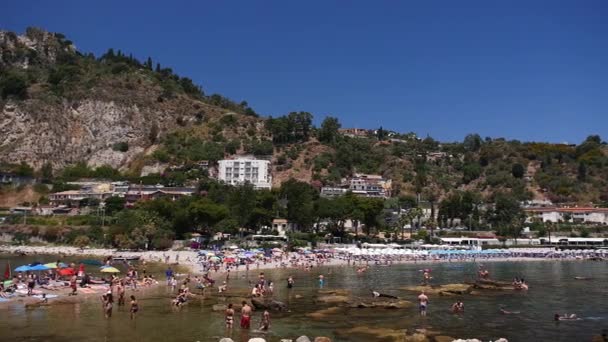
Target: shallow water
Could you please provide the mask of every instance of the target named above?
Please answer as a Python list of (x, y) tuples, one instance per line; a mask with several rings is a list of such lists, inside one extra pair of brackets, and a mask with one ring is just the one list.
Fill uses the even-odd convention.
[[(23, 341), (216, 341), (227, 334), (237, 341), (260, 335), (270, 341), (278, 341), (282, 338), (294, 338), (301, 335), (330, 337), (337, 341), (371, 341), (370, 336), (344, 335), (344, 331), (356, 326), (383, 327), (394, 329), (407, 329), (426, 328), (453, 337), (479, 338), (487, 340), (505, 337), (511, 341), (589, 341), (593, 335), (608, 327), (608, 310), (607, 263), (584, 261), (534, 261), (530, 262), (491, 262), (485, 264), (493, 279), (509, 281), (515, 277), (524, 277), (531, 288), (527, 293), (512, 292), (479, 296), (468, 295), (456, 297), (431, 296), (428, 317), (419, 317), (415, 307), (399, 310), (377, 309), (344, 309), (324, 320), (308, 319), (305, 314), (327, 306), (315, 306), (313, 299), (319, 287), (318, 274), (325, 274), (325, 289), (350, 289), (355, 296), (368, 297), (371, 289), (399, 296), (414, 302), (418, 294), (398, 289), (403, 286), (417, 285), (421, 277), (420, 269), (430, 267), (436, 284), (456, 283), (473, 279), (477, 266), (472, 263), (397, 265), (389, 267), (373, 267), (365, 274), (358, 274), (351, 268), (334, 268), (322, 267), (311, 272), (280, 270), (266, 271), (267, 277), (275, 281), (275, 298), (287, 303), (290, 309), (289, 313), (272, 313), (271, 331), (265, 335), (253, 332), (243, 332), (236, 326), (230, 335), (225, 332), (222, 312), (213, 312), (211, 306), (215, 302), (194, 300), (178, 311), (172, 309), (169, 304), (170, 298), (164, 285), (151, 290), (140, 301), (142, 309), (135, 321), (129, 321), (127, 309), (115, 309), (111, 320), (104, 320), (98, 299), (92, 298), (81, 304), (26, 310), (20, 305), (11, 306), (9, 310), (0, 310), (0, 334), (2, 340)], [(551, 317), (556, 313), (576, 313), (582, 321), (554, 323)], [(450, 314), (449, 307), (459, 297), (465, 302), (466, 312), (462, 315)], [(230, 280), (230, 287), (246, 287), (248, 281), (243, 276)], [(297, 284), (291, 292), (286, 289), (285, 280), (292, 272)], [(516, 315), (503, 315), (498, 312), (501, 305), (510, 311), (522, 311)], [(251, 327), (259, 326), (260, 313), (255, 313)], [(253, 268), (247, 276), (252, 280), (257, 279), (257, 271)], [(587, 281), (574, 280), (575, 275), (594, 278)], [(303, 299), (295, 299), (296, 294), (303, 295)], [(4, 263), (0, 261), (0, 270), (4, 269)], [(25, 263), (31, 260), (20, 259)]]

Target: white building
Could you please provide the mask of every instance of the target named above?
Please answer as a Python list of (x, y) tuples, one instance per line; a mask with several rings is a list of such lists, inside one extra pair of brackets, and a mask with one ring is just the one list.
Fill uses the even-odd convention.
[(608, 224), (608, 208), (575, 207), (569, 208), (541, 207), (535, 208), (523, 208), (527, 215), (527, 221), (530, 222), (537, 220), (544, 222), (551, 222), (555, 223), (562, 222), (587, 223)]
[(234, 159), (224, 160), (219, 160), (218, 175), (218, 179), (230, 185), (236, 185), (248, 183), (252, 184), (255, 189), (270, 189), (272, 184), (272, 178), (270, 172), (270, 161), (255, 159), (252, 157), (238, 157)]

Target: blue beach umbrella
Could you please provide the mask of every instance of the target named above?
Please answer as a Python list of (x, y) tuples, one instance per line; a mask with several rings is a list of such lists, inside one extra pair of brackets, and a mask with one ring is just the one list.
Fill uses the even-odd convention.
[(31, 267), (28, 265), (23, 265), (18, 267), (13, 271), (18, 272), (24, 272), (31, 271)]
[(31, 267), (30, 266), (30, 271), (45, 271), (51, 269), (45, 265), (39, 264)]

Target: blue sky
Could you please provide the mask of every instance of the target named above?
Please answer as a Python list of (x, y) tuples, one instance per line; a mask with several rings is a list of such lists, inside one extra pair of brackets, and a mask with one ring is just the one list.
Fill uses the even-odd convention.
[(202, 85), (207, 93), (217, 92), (236, 100), (247, 100), (258, 112), (274, 116), (301, 110), (312, 112), (319, 123), (326, 114), (339, 117), (344, 127), (388, 128), (403, 132), (413, 131), (424, 136), (428, 134), (442, 141), (460, 140), (469, 133), (529, 141), (578, 142), (590, 134), (599, 134), (608, 140), (608, 0), (497, 1), (252, 1), (33, 1), (6, 1), (0, 14), (0, 28), (23, 32), (28, 25), (66, 34), (82, 51), (100, 54), (110, 47), (132, 53), (141, 59), (149, 57)]

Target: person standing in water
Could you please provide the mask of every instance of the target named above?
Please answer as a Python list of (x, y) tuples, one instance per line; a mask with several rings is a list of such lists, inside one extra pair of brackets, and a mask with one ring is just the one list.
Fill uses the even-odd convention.
[(421, 316), (426, 316), (428, 303), (428, 298), (425, 294), (423, 290), (419, 296), (418, 295), (419, 307), (419, 311)]
[(229, 303), (227, 308), (225, 312), (225, 321), (226, 329), (233, 329), (234, 317), (235, 312), (233, 308), (233, 304), (231, 303)]
[(287, 288), (289, 289), (293, 288), (294, 282), (294, 280), (292, 276), (289, 276), (287, 280)]
[(241, 310), (241, 318), (240, 325), (242, 329), (250, 329), (252, 308), (248, 305), (246, 301), (243, 301), (242, 304), (243, 306)]
[(321, 273), (321, 275), (319, 275), (319, 284), (320, 288), (323, 288), (324, 284), (324, 277)]
[(130, 317), (132, 321), (135, 318), (136, 314), (139, 310), (138, 302), (137, 301), (134, 295), (131, 295), (130, 298), (131, 299), (130, 304)]
[(269, 330), (270, 320), (270, 315), (268, 311), (269, 310), (265, 310), (262, 316), (261, 325), (259, 329), (261, 331), (267, 331)]

